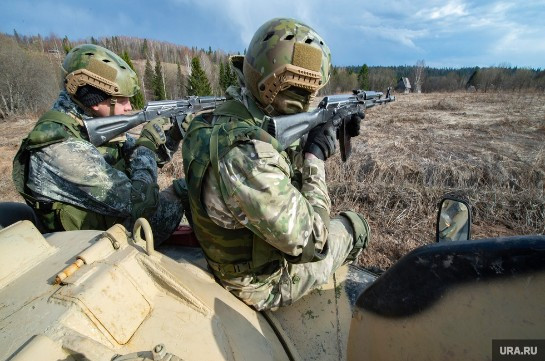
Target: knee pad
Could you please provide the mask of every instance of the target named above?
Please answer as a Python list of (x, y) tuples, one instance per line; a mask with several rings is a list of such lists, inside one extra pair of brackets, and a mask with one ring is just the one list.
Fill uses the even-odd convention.
[(353, 247), (346, 260), (348, 261), (352, 261), (356, 259), (362, 249), (366, 247), (370, 239), (371, 234), (369, 225), (365, 218), (361, 214), (351, 211), (346, 211), (339, 214), (344, 217), (349, 221), (352, 226), (353, 236)]

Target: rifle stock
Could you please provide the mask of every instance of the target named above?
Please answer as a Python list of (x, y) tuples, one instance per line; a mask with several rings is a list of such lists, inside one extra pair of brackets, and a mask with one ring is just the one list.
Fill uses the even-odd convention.
[(170, 118), (174, 126), (178, 126), (182, 135), (186, 135), (181, 125), (187, 115), (197, 113), (203, 111), (215, 109), (217, 105), (225, 101), (225, 97), (206, 96), (202, 97), (195, 96), (191, 96), (177, 100), (170, 100), (154, 101), (148, 102), (142, 111), (131, 115), (117, 115), (105, 117), (94, 118), (84, 121), (90, 141), (94, 146), (99, 146), (116, 137), (139, 125), (159, 117), (165, 117)]

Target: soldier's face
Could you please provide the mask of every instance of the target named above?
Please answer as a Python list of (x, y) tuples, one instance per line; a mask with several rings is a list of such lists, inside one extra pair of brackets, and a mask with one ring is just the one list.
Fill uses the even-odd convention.
[[(130, 99), (127, 97), (116, 97), (116, 102), (114, 108), (114, 115), (122, 115), (127, 112), (132, 110), (132, 107), (130, 103)], [(103, 117), (110, 116), (110, 110), (111, 102), (109, 98), (97, 104), (90, 107), (97, 117)]]

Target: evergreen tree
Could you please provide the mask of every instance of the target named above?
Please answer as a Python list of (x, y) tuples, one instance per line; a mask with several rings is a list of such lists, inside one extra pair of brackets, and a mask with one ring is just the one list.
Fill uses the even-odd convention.
[(154, 73), (153, 69), (149, 60), (149, 58), (146, 58), (146, 62), (143, 81), (145, 97), (147, 101), (155, 100), (155, 98), (153, 92)]
[(164, 81), (162, 68), (160, 59), (158, 58), (157, 57), (155, 68), (153, 84), (153, 92), (156, 100), (165, 100), (166, 98), (165, 86)]
[(192, 59), (192, 69), (191, 74), (188, 80), (187, 91), (189, 95), (195, 95), (200, 96), (211, 95), (212, 94), (210, 83), (203, 69), (197, 56)]
[(230, 66), (229, 60), (226, 65), (227, 81), (228, 82), (227, 87), (232, 86), (236, 86), (238, 85), (238, 81), (237, 76), (235, 71), (231, 69), (231, 64)]
[(69, 54), (68, 53), (72, 48), (72, 47), (69, 40), (68, 40), (67, 36), (65, 36), (62, 41), (62, 45), (65, 52), (65, 54)]
[(142, 46), (140, 50), (140, 54), (142, 58), (148, 58), (148, 51), (149, 51), (147, 39), (144, 39)]
[[(133, 109), (142, 109), (144, 106), (144, 97), (142, 93), (142, 90), (138, 90), (135, 95), (131, 98), (130, 99), (131, 104)], [(133, 64), (127, 51), (125, 50), (122, 54), (121, 58), (127, 63), (132, 70), (136, 72), (136, 71)], [(140, 88), (142, 89), (142, 85), (140, 79), (138, 80)]]
[(367, 90), (370, 88), (369, 79), (369, 69), (368, 67), (365, 63), (360, 69), (360, 70), (358, 74), (358, 85), (360, 89)]
[(91, 44), (97, 45), (99, 44), (97, 39), (96, 39), (92, 36), (90, 40)]
[(219, 84), (221, 89), (225, 92), (226, 88), (227, 90), (226, 81), (226, 76), (223, 62), (220, 62), (219, 77)]
[(177, 84), (176, 86), (178, 95), (176, 96), (181, 97), (185, 96), (186, 91), (184, 82), (184, 78), (181, 70), (181, 66), (178, 62), (177, 65), (177, 78), (176, 82)]
[(230, 86), (234, 86), (238, 85), (237, 77), (235, 72), (231, 70), (231, 66), (228, 60), (225, 64), (222, 61), (220, 64), (220, 83), (221, 89), (225, 92), (228, 87)]

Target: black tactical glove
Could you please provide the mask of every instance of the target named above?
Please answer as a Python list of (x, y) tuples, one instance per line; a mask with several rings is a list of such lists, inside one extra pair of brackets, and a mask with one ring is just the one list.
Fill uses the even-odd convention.
[(365, 116), (364, 112), (359, 112), (355, 114), (353, 114), (345, 119), (346, 125), (347, 134), (351, 137), (355, 137), (359, 135), (360, 134), (360, 130), (361, 122), (364, 118)]
[(336, 136), (335, 131), (333, 124), (328, 122), (328, 123), (316, 127), (310, 131), (303, 149), (304, 153), (309, 153), (313, 154), (318, 158), (324, 161), (330, 157), (335, 152), (336, 146), (335, 140)]

